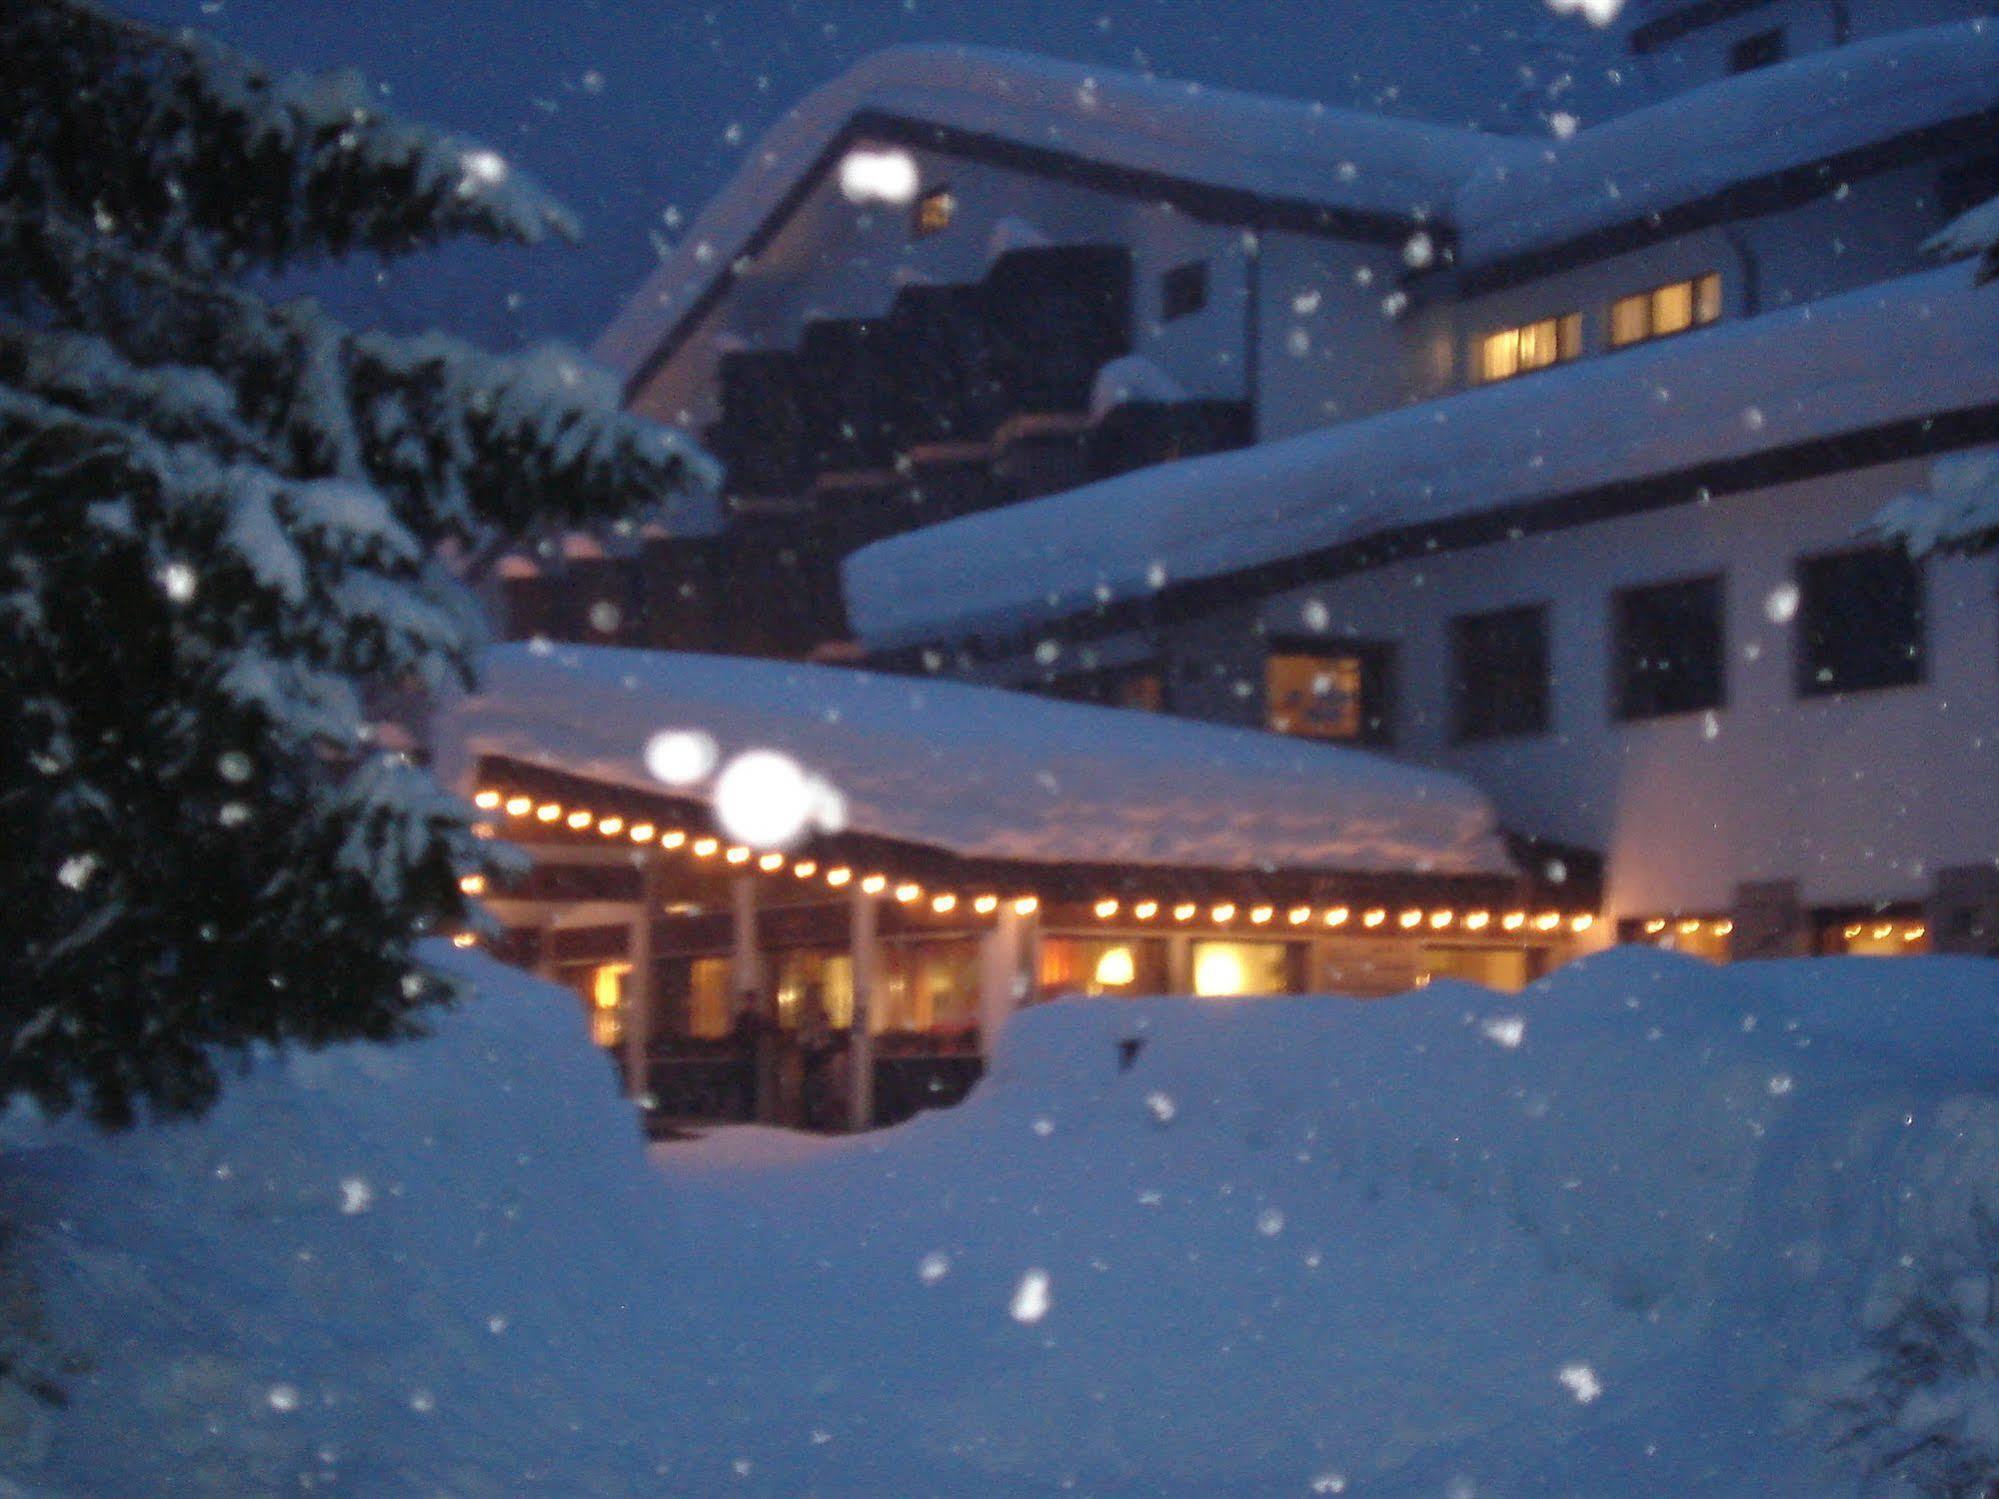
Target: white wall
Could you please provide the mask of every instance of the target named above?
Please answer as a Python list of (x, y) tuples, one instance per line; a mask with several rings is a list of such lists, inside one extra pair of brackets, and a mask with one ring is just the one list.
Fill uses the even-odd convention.
[[(1920, 898), (1936, 867), (1989, 861), (1999, 847), (1999, 633), (1994, 559), (1937, 561), (1928, 567), (1928, 681), (1923, 686), (1800, 701), (1794, 693), (1791, 631), (1764, 611), (1799, 555), (1845, 547), (1884, 499), (1926, 483), (1926, 465), (1911, 463), (1791, 485), (1385, 568), (1274, 600), (1262, 614), (1266, 629), (1300, 633), (1323, 605), (1327, 635), (1390, 641), (1397, 646), (1396, 755), (1461, 773), (1493, 797), (1511, 827), (1603, 850), (1609, 857), (1608, 906), (1614, 915), (1727, 909), (1738, 881), (1796, 879), (1808, 905)], [(1713, 572), (1724, 575), (1727, 701), (1720, 711), (1625, 724), (1611, 720), (1609, 599), (1613, 589)], [(1552, 732), (1530, 738), (1470, 745), (1448, 743), (1449, 622), (1454, 615), (1532, 602), (1550, 605), (1554, 684)]]

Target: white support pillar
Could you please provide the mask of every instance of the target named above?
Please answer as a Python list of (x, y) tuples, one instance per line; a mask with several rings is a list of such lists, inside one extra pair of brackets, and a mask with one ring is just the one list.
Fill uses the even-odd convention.
[(992, 927), (981, 937), (979, 961), (979, 1016), (982, 1053), (990, 1060), (1005, 1022), (1020, 1005), (1032, 942), (1033, 917), (1020, 915), (1009, 905), (1002, 905)]
[(852, 897), (850, 934), (853, 1004), (848, 1053), (850, 1072), (848, 1127), (856, 1132), (868, 1129), (873, 1121), (873, 1022), (881, 998), (882, 957), (878, 934), (879, 899), (856, 889)]
[(661, 908), (661, 860), (651, 852), (639, 855), (640, 890), (638, 903), (631, 921), (627, 944), (627, 960), (631, 968), (625, 979), (622, 1010), (624, 1063), (628, 1094), (643, 1101), (649, 1093), (649, 1052), (656, 1002), (653, 926)]
[(754, 996), (757, 1004), (762, 1005), (763, 969), (757, 934), (757, 885), (754, 875), (737, 875), (732, 886), (732, 914), (731, 990), (733, 1003), (741, 1004), (746, 996)]

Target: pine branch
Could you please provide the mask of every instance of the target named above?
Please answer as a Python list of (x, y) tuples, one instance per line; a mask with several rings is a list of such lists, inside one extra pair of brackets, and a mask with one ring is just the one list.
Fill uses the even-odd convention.
[(488, 148), (399, 118), (354, 73), (279, 76), (231, 49), (191, 33), (169, 34), (113, 14), (88, 0), (8, 0), (0, 9), (0, 202), (86, 219), (182, 266), (209, 271), (276, 266), (363, 250), (394, 256), (461, 234), (526, 244), (577, 234), (569, 214)]

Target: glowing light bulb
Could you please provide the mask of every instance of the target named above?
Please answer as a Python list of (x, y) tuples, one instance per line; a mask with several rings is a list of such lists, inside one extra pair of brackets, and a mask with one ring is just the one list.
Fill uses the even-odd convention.
[(504, 809), (509, 816), (520, 817), (527, 815), (533, 806), (532, 800), (525, 796), (515, 796), (506, 801)]
[(1014, 909), (1017, 914), (1024, 916), (1035, 914), (1039, 907), (1039, 899), (1034, 896), (1024, 896), (1015, 900)]
[(1403, 911), (1398, 918), (1398, 925), (1404, 929), (1413, 929), (1422, 922), (1422, 911), (1413, 909)]
[(539, 806), (536, 810), (536, 818), (545, 823), (554, 823), (562, 814), (562, 809), (559, 804), (550, 803)]
[(1106, 898), (1098, 901), (1094, 908), (1096, 916), (1100, 919), (1108, 919), (1115, 916), (1120, 908), (1118, 900)]
[(1363, 925), (1368, 928), (1378, 928), (1386, 921), (1387, 913), (1383, 908), (1373, 908), (1363, 914)]
[(1302, 925), (1309, 921), (1312, 913), (1310, 906), (1295, 906), (1289, 911), (1287, 920), (1293, 925)]
[(487, 882), (484, 876), (476, 874), (469, 874), (459, 879), (459, 887), (462, 893), (469, 895), (476, 896), (484, 894), (487, 888)]
[(1174, 921), (1185, 922), (1192, 920), (1196, 916), (1198, 909), (1197, 904), (1190, 902), (1177, 903), (1172, 912)]
[(646, 822), (641, 822), (633, 825), (629, 830), (628, 836), (636, 844), (643, 844), (651, 840), (655, 832), (654, 825)]
[(1441, 910), (1430, 913), (1429, 923), (1432, 929), (1441, 930), (1450, 926), (1455, 919), (1453, 911), (1448, 910)]
[(1255, 924), (1261, 925), (1270, 922), (1274, 915), (1274, 908), (1266, 905), (1253, 908), (1250, 913), (1250, 920)]
[(1324, 914), (1323, 920), (1325, 925), (1329, 927), (1337, 927), (1345, 925), (1352, 915), (1348, 907), (1341, 906), (1328, 909)]
[(623, 831), (625, 825), (622, 818), (614, 816), (607, 816), (599, 819), (597, 826), (599, 833), (607, 837), (614, 837)]
[(1136, 904), (1133, 909), (1133, 916), (1137, 919), (1143, 921), (1151, 920), (1157, 913), (1159, 908), (1158, 903), (1147, 899)]
[(1490, 913), (1485, 911), (1475, 911), (1466, 915), (1465, 924), (1468, 930), (1477, 931), (1485, 929), (1490, 923), (1491, 919)]
[(692, 845), (691, 850), (696, 857), (705, 859), (713, 856), (720, 848), (719, 840), (709, 837), (705, 837), (695, 841)]
[(1570, 925), (1571, 931), (1578, 934), (1586, 932), (1594, 925), (1595, 917), (1588, 913), (1580, 913), (1571, 918)]
[(837, 867), (828, 871), (826, 878), (829, 885), (838, 888), (849, 884), (853, 878), (851, 870), (843, 867)]
[(1232, 920), (1236, 914), (1237, 908), (1233, 903), (1222, 903), (1213, 907), (1211, 913), (1212, 920), (1218, 924), (1224, 924)]
[(947, 914), (954, 910), (958, 902), (956, 896), (948, 893), (935, 896), (931, 902), (932, 911), (939, 914)]
[(658, 835), (658, 841), (661, 847), (671, 850), (678, 849), (685, 845), (688, 837), (684, 831), (675, 829), (666, 831)]
[(908, 904), (918, 900), (922, 894), (921, 887), (915, 883), (905, 882), (897, 886), (894, 892), (894, 898), (900, 903)]
[(499, 807), (502, 801), (501, 794), (496, 790), (486, 789), (478, 792), (474, 799), (475, 806), (481, 809), (489, 810)]
[(785, 860), (782, 854), (772, 852), (762, 855), (758, 860), (758, 867), (766, 873), (773, 873), (783, 867)]
[(794, 865), (793, 870), (795, 877), (802, 880), (812, 878), (818, 871), (817, 861), (803, 860)]
[(861, 888), (863, 892), (871, 895), (880, 893), (887, 888), (887, 881), (884, 876), (877, 874), (866, 876), (861, 882)]
[(733, 865), (740, 865), (748, 862), (751, 856), (751, 851), (748, 847), (740, 845), (732, 845), (726, 850), (725, 861)]

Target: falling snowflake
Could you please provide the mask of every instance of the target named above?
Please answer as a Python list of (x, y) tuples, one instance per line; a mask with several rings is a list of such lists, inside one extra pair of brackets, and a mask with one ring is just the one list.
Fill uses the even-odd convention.
[(1045, 1317), (1051, 1305), (1050, 1278), (1044, 1270), (1032, 1269), (1024, 1274), (1014, 1294), (1010, 1307), (1010, 1314), (1014, 1320), (1025, 1325), (1037, 1324)]
[(1562, 1366), (1557, 1378), (1579, 1404), (1591, 1404), (1603, 1394), (1603, 1387), (1592, 1366), (1583, 1362), (1574, 1362)]
[(675, 787), (685, 787), (700, 781), (712, 772), (719, 758), (719, 748), (711, 736), (697, 730), (668, 730), (655, 735), (647, 744), (644, 757), (648, 772), (664, 784)]
[(1500, 1047), (1510, 1050), (1518, 1049), (1523, 1043), (1526, 1029), (1524, 1016), (1491, 1016), (1480, 1025), (1481, 1035)]
[(918, 1276), (925, 1285), (934, 1285), (943, 1279), (949, 1272), (951, 1263), (948, 1255), (941, 1251), (932, 1251), (924, 1256), (918, 1265)]

